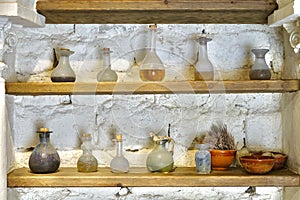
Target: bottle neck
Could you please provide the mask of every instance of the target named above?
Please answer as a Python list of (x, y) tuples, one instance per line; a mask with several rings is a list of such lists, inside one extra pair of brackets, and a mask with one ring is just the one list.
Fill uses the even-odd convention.
[(198, 57), (199, 61), (201, 59), (208, 59), (207, 48), (207, 44), (205, 43), (206, 44), (201, 44), (200, 42), (199, 47)]
[(116, 144), (116, 156), (118, 157), (122, 157), (123, 156), (122, 153), (122, 147), (123, 149), (122, 144), (122, 142), (121, 141), (117, 141)]
[(59, 62), (62, 66), (69, 65), (69, 57), (67, 56), (60, 56), (60, 58)]
[(108, 68), (109, 67), (110, 69), (111, 65), (110, 54), (109, 52), (104, 52), (103, 55), (103, 66), (104, 68)]
[(156, 49), (156, 30), (150, 30), (150, 40), (151, 38), (150, 45), (150, 51), (154, 52)]
[(46, 143), (50, 142), (50, 133), (46, 132), (42, 132), (44, 133), (39, 133), (40, 144), (41, 143)]

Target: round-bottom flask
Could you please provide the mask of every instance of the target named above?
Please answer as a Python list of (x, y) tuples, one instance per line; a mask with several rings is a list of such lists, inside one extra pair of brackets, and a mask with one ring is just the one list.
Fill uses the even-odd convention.
[(97, 159), (93, 156), (92, 151), (92, 146), (91, 141), (92, 139), (91, 134), (83, 134), (82, 140), (83, 144), (81, 146), (83, 153), (80, 157), (77, 162), (77, 168), (79, 172), (93, 172), (97, 171), (98, 165)]

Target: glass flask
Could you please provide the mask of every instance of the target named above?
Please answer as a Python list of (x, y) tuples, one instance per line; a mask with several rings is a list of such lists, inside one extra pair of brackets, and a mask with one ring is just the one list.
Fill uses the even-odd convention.
[(147, 52), (145, 57), (142, 62), (140, 69), (140, 77), (142, 81), (161, 81), (164, 79), (165, 75), (165, 69), (163, 64), (156, 52), (156, 38), (157, 26), (155, 25), (150, 25), (149, 28), (151, 41), (150, 42), (150, 48)]
[(122, 138), (122, 134), (117, 134), (116, 137), (115, 142), (116, 140), (116, 156), (111, 160), (110, 167), (112, 172), (115, 173), (127, 173), (129, 170), (129, 163), (127, 159), (123, 156)]
[(209, 144), (200, 144), (198, 145), (199, 149), (196, 153), (195, 156), (196, 168), (196, 172), (199, 174), (209, 174), (211, 171), (211, 155), (208, 149), (209, 149)]
[(98, 167), (98, 163), (96, 158), (93, 156), (92, 152), (93, 146), (91, 142), (92, 140), (91, 134), (85, 133), (82, 137), (82, 144), (81, 146), (83, 153), (79, 158), (77, 162), (77, 168), (79, 172), (96, 172)]
[(251, 69), (250, 72), (250, 79), (253, 80), (267, 80), (271, 79), (271, 72), (265, 60), (265, 54), (270, 50), (266, 49), (252, 49), (251, 52), (255, 55), (255, 59), (254, 64)]
[(112, 71), (111, 66), (110, 53), (112, 53), (112, 51), (110, 51), (110, 48), (103, 48), (103, 52), (102, 50), (103, 56), (103, 70), (98, 73), (97, 76), (97, 81), (100, 82), (116, 82), (118, 78), (118, 77), (117, 73), (113, 70)]
[(53, 133), (47, 128), (40, 128), (40, 130), (38, 130), (40, 143), (35, 147), (29, 159), (29, 166), (30, 170), (34, 173), (51, 173), (57, 171), (60, 165), (60, 158), (56, 150), (52, 145), (50, 142), (50, 133)]
[(58, 55), (59, 59), (58, 64), (53, 71), (51, 75), (51, 81), (54, 82), (73, 82), (76, 80), (76, 76), (70, 65), (69, 58), (70, 55), (74, 54), (74, 52), (64, 48), (57, 48), (56, 51)]
[[(152, 172), (170, 172), (174, 170), (174, 164), (173, 155), (174, 143), (173, 139), (167, 136), (166, 136), (161, 137), (157, 136), (153, 138), (155, 144), (154, 148), (150, 154), (148, 156), (146, 161), (146, 165), (149, 171)], [(168, 151), (166, 147), (166, 143), (171, 143), (171, 150)]]
[(198, 60), (195, 66), (195, 80), (198, 81), (205, 81), (214, 80), (214, 68), (211, 62), (208, 57), (207, 48), (207, 42), (211, 41), (212, 39), (206, 37), (202, 37), (202, 36), (196, 40), (199, 42), (198, 59)]

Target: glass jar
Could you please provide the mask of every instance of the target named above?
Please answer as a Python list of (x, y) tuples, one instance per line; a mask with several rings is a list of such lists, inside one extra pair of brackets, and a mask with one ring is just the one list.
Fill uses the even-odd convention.
[(252, 49), (251, 52), (255, 55), (255, 59), (254, 64), (251, 69), (250, 72), (250, 79), (253, 80), (267, 80), (271, 79), (271, 72), (265, 60), (265, 54), (270, 50), (266, 49)]
[(165, 75), (165, 69), (163, 64), (156, 51), (156, 42), (157, 26), (155, 25), (150, 25), (149, 27), (151, 43), (150, 41), (150, 48), (147, 52), (145, 58), (144, 58), (140, 67), (140, 77), (142, 81), (161, 81), (164, 79)]
[(93, 146), (91, 142), (92, 140), (91, 134), (84, 133), (82, 137), (82, 144), (81, 146), (83, 153), (80, 157), (77, 162), (77, 168), (79, 172), (93, 172), (97, 171), (98, 165), (97, 159), (93, 156), (92, 152)]
[(73, 54), (74, 52), (64, 48), (59, 48), (57, 49), (56, 50), (57, 55), (58, 53), (59, 60), (58, 64), (53, 71), (51, 75), (51, 81), (54, 82), (73, 82), (76, 80), (76, 76), (70, 65), (69, 58), (69, 56)]
[(34, 149), (29, 159), (29, 166), (30, 170), (34, 173), (51, 173), (57, 171), (60, 165), (60, 159), (59, 155), (56, 150), (52, 145), (50, 142), (50, 133), (53, 133), (47, 128), (40, 128), (40, 130), (36, 132), (40, 134), (39, 135), (40, 142)]
[(205, 81), (214, 80), (214, 68), (211, 62), (208, 57), (207, 46), (207, 42), (211, 41), (212, 39), (205, 37), (202, 36), (196, 40), (199, 42), (198, 59), (198, 60), (195, 66), (195, 80), (198, 81)]
[(118, 78), (118, 77), (117, 73), (113, 70), (112, 71), (111, 66), (110, 53), (112, 53), (112, 51), (110, 51), (110, 48), (103, 48), (103, 52), (102, 50), (103, 56), (103, 70), (98, 73), (97, 76), (97, 81), (100, 82), (116, 82)]
[(198, 145), (199, 149), (196, 153), (195, 156), (196, 168), (196, 172), (199, 174), (209, 174), (211, 171), (211, 155), (208, 149), (209, 149), (209, 144), (200, 144)]
[(110, 164), (111, 171), (114, 173), (127, 173), (129, 170), (129, 163), (127, 159), (123, 156), (122, 141), (122, 134), (117, 134), (116, 137), (116, 155), (112, 160)]

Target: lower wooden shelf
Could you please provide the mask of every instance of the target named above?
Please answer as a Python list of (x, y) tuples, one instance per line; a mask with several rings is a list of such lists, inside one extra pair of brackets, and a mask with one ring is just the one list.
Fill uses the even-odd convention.
[(99, 168), (97, 172), (89, 173), (78, 173), (76, 168), (60, 168), (58, 172), (47, 174), (32, 174), (28, 168), (20, 168), (15, 170), (8, 174), (7, 181), (8, 187), (106, 187), (110, 186), (127, 187), (181, 187), (179, 186), (185, 187), (189, 186), (193, 187), (202, 186), (212, 186), (210, 187), (224, 186), (299, 186), (299, 178), (300, 176), (286, 169), (274, 171), (264, 175), (252, 175), (247, 173), (242, 169), (232, 168), (227, 171), (214, 171), (210, 174), (206, 175), (197, 174), (194, 167), (181, 167), (170, 173), (149, 173), (146, 168), (132, 168), (129, 173), (123, 174), (115, 174), (110, 171), (110, 168)]

